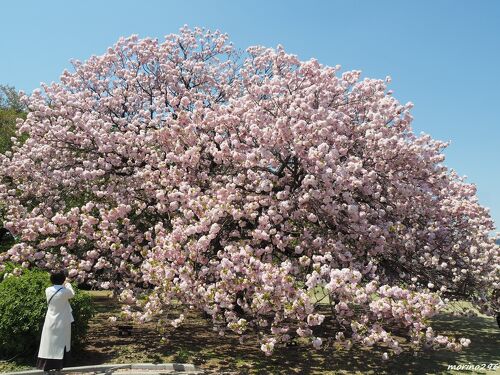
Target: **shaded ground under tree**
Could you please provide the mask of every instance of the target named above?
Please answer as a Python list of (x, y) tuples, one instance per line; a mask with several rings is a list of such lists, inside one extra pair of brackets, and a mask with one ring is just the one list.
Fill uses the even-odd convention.
[[(91, 324), (86, 346), (82, 349), (74, 352), (71, 366), (109, 363), (152, 362), (156, 363), (165, 362), (194, 363), (208, 373), (249, 374), (395, 374), (484, 373), (491, 374), (500, 373), (500, 368), (496, 371), (448, 371), (448, 365), (477, 365), (500, 364), (500, 332), (493, 318), (483, 316), (471, 317), (457, 317), (447, 314), (434, 318), (436, 330), (453, 335), (467, 337), (472, 340), (471, 347), (460, 353), (444, 351), (422, 351), (415, 354), (405, 352), (399, 356), (390, 358), (387, 362), (381, 359), (382, 350), (377, 349), (369, 350), (354, 349), (348, 350), (315, 350), (309, 345), (301, 344), (283, 349), (277, 349), (272, 357), (265, 357), (254, 340), (241, 345), (235, 335), (221, 336), (211, 328), (211, 323), (196, 312), (187, 311), (185, 324), (174, 330), (172, 326), (167, 331), (168, 339), (163, 342), (153, 323), (142, 326), (134, 326), (132, 336), (120, 336), (115, 324), (109, 322), (108, 317), (119, 310), (119, 304), (104, 292), (91, 292), (94, 298), (97, 313)], [(33, 358), (17, 358), (9, 362), (5, 361), (0, 362), (0, 371), (32, 367), (34, 363)]]

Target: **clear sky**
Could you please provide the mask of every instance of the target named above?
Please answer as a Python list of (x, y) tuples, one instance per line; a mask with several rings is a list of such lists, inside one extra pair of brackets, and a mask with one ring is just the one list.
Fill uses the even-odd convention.
[(438, 139), (452, 141), (446, 152), (446, 164), (477, 185), (480, 202), (490, 208), (498, 228), (500, 218), (500, 1), (492, 0), (439, 0), (417, 1), (403, 0), (359, 1), (275, 0), (219, 1), (211, 0), (161, 1), (95, 0), (75, 1), (65, 0), (37, 1), (16, 0), (2, 2), (0, 28), (0, 83), (13, 85), (29, 93), (43, 82), (55, 81), (73, 58), (84, 60), (93, 54), (101, 54), (120, 37), (132, 34), (162, 38), (165, 34), (175, 33), (184, 24), (220, 30), (229, 34), (236, 47), (243, 49), (251, 45), (275, 47), (278, 43), (303, 59), (316, 58), (325, 65), (342, 65), (343, 69), (360, 69), (365, 76), (380, 78), (390, 75), (393, 79), (391, 87), (401, 102), (414, 101), (414, 131), (427, 133)]

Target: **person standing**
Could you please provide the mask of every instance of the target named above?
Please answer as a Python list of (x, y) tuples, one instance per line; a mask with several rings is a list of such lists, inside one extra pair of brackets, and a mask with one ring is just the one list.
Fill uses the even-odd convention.
[(48, 306), (43, 327), (38, 355), (37, 368), (46, 372), (53, 370), (59, 371), (66, 365), (71, 347), (71, 324), (74, 320), (69, 300), (76, 295), (69, 281), (65, 283), (66, 277), (63, 271), (52, 273), (50, 277), (52, 285), (45, 290)]

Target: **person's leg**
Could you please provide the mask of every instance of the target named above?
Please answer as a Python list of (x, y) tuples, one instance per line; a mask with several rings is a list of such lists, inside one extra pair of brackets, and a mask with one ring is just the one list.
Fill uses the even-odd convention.
[(67, 351), (67, 349), (65, 346), (63, 357), (63, 363), (62, 367), (65, 368), (65, 367), (69, 367), (71, 359), (71, 350)]

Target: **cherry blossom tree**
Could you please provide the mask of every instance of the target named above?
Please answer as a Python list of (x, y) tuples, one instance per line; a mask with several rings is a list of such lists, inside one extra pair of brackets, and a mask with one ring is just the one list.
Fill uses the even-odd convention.
[(126, 304), (123, 314), (141, 322), (159, 318), (162, 324), (181, 325), (185, 315), (164, 318), (164, 313), (173, 303), (208, 313), (221, 335), (230, 330), (245, 339), (250, 333), (259, 333), (261, 349), (267, 354), (298, 336), (308, 339), (315, 348), (358, 345), (387, 347), (384, 358), (403, 349), (395, 334), (406, 338), (408, 346), (431, 346), (459, 350), (470, 341), (437, 335), (429, 325), (429, 319), (454, 299), (471, 300), (487, 314), (498, 310), (499, 248), (488, 234), (495, 228), (487, 210), (478, 203), (475, 187), (443, 165), (445, 143), (411, 132), (411, 103), (401, 105), (387, 88), (390, 79), (362, 79), (359, 71), (340, 72), (340, 67), (325, 67), (315, 60), (302, 61), (282, 48), (249, 47), (245, 54), (237, 53), (225, 34), (183, 27), (178, 35), (167, 35), (164, 42), (134, 36), (120, 40), (102, 56), (93, 56), (85, 63), (74, 61), (74, 72), (65, 71), (59, 81), (23, 97), (29, 109), (28, 119), (18, 121), (18, 135), (28, 134), (28, 139), (0, 157), (0, 198), (6, 205), (6, 226), (19, 241), (0, 257), (26, 267), (67, 268), (72, 279), (115, 291)]

